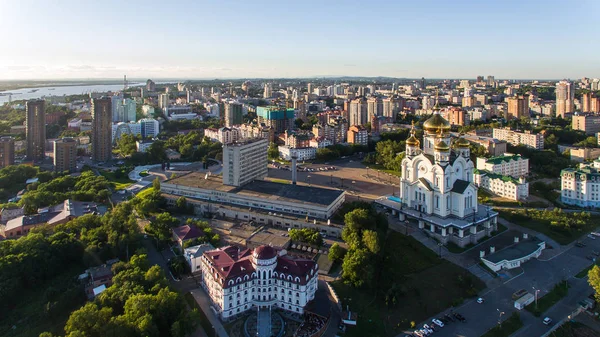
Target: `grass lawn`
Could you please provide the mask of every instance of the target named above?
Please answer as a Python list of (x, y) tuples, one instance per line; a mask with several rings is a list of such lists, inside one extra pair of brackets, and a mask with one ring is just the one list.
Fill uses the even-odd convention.
[(537, 307), (535, 302), (531, 303), (530, 305), (526, 306), (526, 310), (530, 311), (532, 313), (537, 317), (541, 316), (545, 312), (549, 309), (568, 294), (568, 286), (564, 281), (559, 283), (549, 292), (542, 297), (538, 298), (538, 302)]
[(496, 326), (480, 337), (507, 337), (511, 335), (518, 330), (523, 326), (523, 324), (518, 313), (516, 312), (503, 322), (502, 322), (501, 326)]
[(508, 210), (498, 210), (499, 216), (515, 224), (543, 233), (562, 245), (566, 245), (574, 241), (583, 235), (595, 229), (600, 221), (600, 216), (596, 215), (591, 215), (590, 219), (586, 223), (575, 229), (555, 226), (552, 225), (550, 220), (532, 216), (527, 216), (519, 212)]
[(551, 334), (551, 337), (594, 337), (598, 335), (596, 331), (585, 325), (581, 323), (577, 322), (571, 322), (569, 321), (560, 326), (560, 327)]
[[(467, 271), (445, 260), (438, 258), (436, 254), (411, 237), (407, 237), (399, 233), (391, 232), (386, 240), (385, 249), (384, 275), (377, 286), (372, 289), (357, 289), (347, 285), (340, 281), (331, 283), (342, 302), (342, 307), (349, 305), (351, 310), (358, 312), (358, 322), (356, 327), (349, 327), (344, 336), (350, 337), (369, 336), (395, 336), (405, 329), (410, 327), (412, 321), (418, 323), (450, 306), (456, 306), (463, 302), (465, 298), (476, 296), (477, 292), (485, 287), (483, 283)], [(393, 286), (397, 287), (398, 295), (396, 305), (386, 305), (385, 297), (387, 292)]]
[(269, 178), (269, 181), (275, 182), (277, 183), (288, 184), (292, 183), (288, 180), (278, 179), (273, 178)]
[[(0, 334), (4, 337), (22, 337), (37, 336), (43, 332), (47, 331), (56, 335), (64, 335), (64, 326), (72, 311), (73, 311), (85, 304), (86, 299), (83, 288), (80, 288), (76, 281), (77, 275), (83, 272), (82, 266), (74, 266), (42, 287), (24, 293), (20, 302), (16, 307), (0, 315)], [(49, 301), (47, 293), (47, 289), (54, 289), (57, 293), (52, 300), (57, 301), (56, 309), (52, 312), (46, 312), (45, 307)], [(62, 300), (68, 296), (69, 300)], [(12, 329), (13, 324), (17, 329)]]
[(149, 175), (148, 170), (143, 170), (145, 171), (141, 171), (139, 174), (141, 177), (145, 177)]
[[(373, 170), (374, 171), (376, 170), (396, 176), (400, 177), (402, 172), (391, 170), (386, 169), (383, 165), (379, 164), (366, 164), (363, 162), (364, 165), (369, 167), (369, 171)], [(372, 176), (377, 176), (377, 172), (369, 172), (369, 176), (374, 175)]]
[(588, 276), (588, 272), (596, 265), (600, 265), (600, 261), (597, 260), (596, 262), (585, 268), (577, 274), (574, 276), (577, 278), (584, 278)]
[(503, 225), (498, 223), (498, 230), (494, 233), (492, 237), (485, 237), (476, 244), (471, 243), (462, 248), (452, 242), (448, 242), (445, 247), (452, 253), (459, 254), (464, 252), (482, 243), (507, 230), (507, 227)]
[(142, 199), (146, 197), (150, 194), (153, 193), (154, 189), (153, 187), (150, 187), (143, 190), (136, 194), (136, 198), (137, 197), (141, 199)]
[(99, 173), (103, 176), (110, 182), (112, 183), (114, 189), (116, 190), (120, 190), (124, 189), (128, 187), (134, 183), (134, 181), (130, 180), (127, 175), (122, 176), (118, 178), (116, 176), (114, 172), (110, 172), (105, 170), (99, 170)]
[(197, 310), (199, 314), (199, 322), (202, 327), (206, 333), (210, 336), (214, 336), (217, 334), (216, 333), (206, 315), (196, 301), (192, 294), (188, 292), (184, 296), (185, 299), (189, 306), (193, 309), (197, 309)]

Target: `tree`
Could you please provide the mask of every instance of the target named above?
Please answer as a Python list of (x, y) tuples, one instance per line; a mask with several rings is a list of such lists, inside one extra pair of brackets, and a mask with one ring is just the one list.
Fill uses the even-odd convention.
[(362, 241), (364, 245), (372, 254), (376, 254), (379, 253), (380, 249), (379, 240), (377, 232), (370, 230), (366, 230), (363, 232), (363, 236)]
[(588, 282), (595, 292), (595, 295), (596, 301), (600, 301), (600, 269), (597, 265), (593, 265), (595, 266), (588, 272)]
[(342, 274), (344, 282), (355, 287), (369, 286), (375, 269), (371, 262), (370, 253), (365, 249), (352, 249), (347, 252), (342, 265)]
[(123, 134), (119, 139), (117, 142), (117, 148), (122, 156), (130, 156), (137, 151), (136, 142), (137, 140), (135, 136), (130, 134)]
[(330, 247), (328, 255), (329, 260), (335, 262), (335, 261), (339, 261), (343, 259), (345, 254), (346, 254), (346, 250), (343, 248), (336, 242)]
[(105, 330), (109, 324), (112, 314), (112, 309), (107, 307), (99, 308), (96, 303), (88, 303), (81, 308), (73, 312), (70, 316), (65, 326), (65, 330), (67, 337), (72, 335), (77, 336), (82, 335), (88, 337), (100, 337), (105, 336)]
[(268, 158), (271, 159), (277, 159), (279, 158), (279, 154), (277, 145), (274, 143), (270, 143), (268, 150)]

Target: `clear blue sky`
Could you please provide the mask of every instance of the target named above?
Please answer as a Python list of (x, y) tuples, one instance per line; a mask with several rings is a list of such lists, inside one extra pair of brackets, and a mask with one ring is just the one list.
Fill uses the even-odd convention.
[(600, 0), (482, 0), (428, 1), (424, 0), (316, 1), (217, 1), (55, 0), (0, 0), (0, 30), (1, 34), (0, 79), (83, 78), (119, 78), (126, 73), (130, 78), (305, 77), (328, 75), (458, 78), (473, 78), (478, 75), (494, 75), (498, 78), (563, 78), (600, 77), (600, 25), (598, 21)]

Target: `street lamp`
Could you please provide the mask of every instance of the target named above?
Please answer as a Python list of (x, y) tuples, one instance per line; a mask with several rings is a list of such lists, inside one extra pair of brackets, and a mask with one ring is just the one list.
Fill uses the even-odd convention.
[(501, 311), (498, 309), (496, 310), (499, 312), (499, 316), (498, 321), (499, 328), (501, 328), (501, 319), (502, 315), (506, 314), (504, 313), (506, 312)]
[(538, 307), (538, 293), (541, 291), (539, 290), (534, 287), (531, 288), (534, 290), (535, 294), (535, 306), (537, 310)]
[(367, 165), (366, 169), (366, 173), (367, 177), (369, 177), (369, 173), (368, 172), (369, 168)]

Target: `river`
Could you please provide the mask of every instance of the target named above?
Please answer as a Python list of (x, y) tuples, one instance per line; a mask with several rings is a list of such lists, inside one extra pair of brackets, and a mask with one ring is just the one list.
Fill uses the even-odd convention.
[[(8, 93), (12, 93), (12, 101), (23, 100), (38, 99), (47, 96), (65, 96), (83, 94), (87, 94), (91, 92), (95, 92), (102, 93), (110, 91), (120, 91), (124, 88), (122, 84), (115, 84), (111, 85), (82, 85), (64, 86), (42, 87), (25, 88), (5, 91), (0, 91), (0, 105), (3, 105), (4, 103), (9, 101), (9, 97)], [(131, 83), (128, 87), (145, 85), (143, 83)]]

